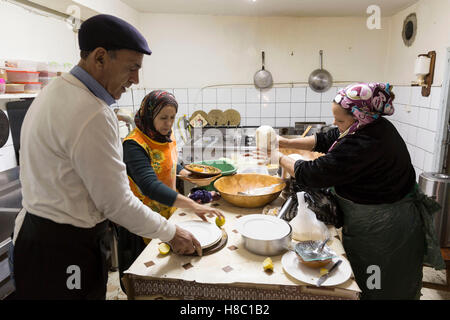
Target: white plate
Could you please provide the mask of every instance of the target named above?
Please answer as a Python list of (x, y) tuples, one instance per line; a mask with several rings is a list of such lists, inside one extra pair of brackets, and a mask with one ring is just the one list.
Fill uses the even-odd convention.
[(291, 230), (289, 224), (285, 221), (276, 217), (267, 215), (259, 214), (252, 214), (239, 218), (239, 219), (236, 225), (237, 230), (243, 235), (249, 238), (260, 240), (273, 240), (282, 238), (287, 235), (288, 235)]
[(202, 221), (198, 221), (192, 220), (194, 221), (187, 221), (176, 224), (181, 228), (185, 229), (194, 235), (196, 239), (200, 242), (202, 249), (210, 247), (220, 241), (222, 237), (222, 231), (214, 224), (207, 222)]
[[(282, 265), (285, 271), (291, 276), (300, 281), (317, 286), (317, 282), (320, 277), (320, 268), (315, 269), (306, 266), (301, 263), (298, 258), (297, 254), (291, 251), (289, 251), (282, 256)], [(324, 267), (330, 269), (335, 262), (342, 259), (342, 262), (339, 266), (329, 277), (321, 286), (335, 286), (343, 283), (349, 279), (352, 273), (352, 269), (348, 260), (342, 257), (335, 257), (329, 264)]]

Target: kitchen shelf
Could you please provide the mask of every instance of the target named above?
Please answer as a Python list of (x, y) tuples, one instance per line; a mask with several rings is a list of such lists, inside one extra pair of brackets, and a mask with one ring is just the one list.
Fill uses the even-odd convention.
[(37, 97), (37, 94), (35, 93), (33, 94), (0, 94), (0, 100), (20, 99), (33, 98)]

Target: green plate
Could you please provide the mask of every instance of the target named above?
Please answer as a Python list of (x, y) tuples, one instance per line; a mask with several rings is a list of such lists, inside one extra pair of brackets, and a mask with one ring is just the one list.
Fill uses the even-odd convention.
[[(222, 176), (225, 176), (230, 175), (236, 173), (237, 169), (234, 165), (230, 163), (225, 160), (205, 160), (207, 161), (195, 162), (193, 163), (196, 164), (200, 164), (207, 165), (220, 169), (222, 172)], [(214, 182), (209, 185), (201, 188), (208, 191), (216, 191), (216, 190), (213, 185)]]

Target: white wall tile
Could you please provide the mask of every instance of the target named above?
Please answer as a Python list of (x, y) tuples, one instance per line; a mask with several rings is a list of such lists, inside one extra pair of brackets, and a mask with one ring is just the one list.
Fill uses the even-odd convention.
[(306, 104), (305, 103), (301, 103), (295, 102), (293, 103), (291, 103), (291, 117), (305, 117)]
[(440, 87), (432, 87), (431, 90), (430, 97), (431, 95), (430, 107), (433, 109), (440, 109), (441, 107), (441, 98), (442, 88)]
[(427, 96), (421, 96), (420, 101), (420, 107), (426, 108), (430, 108), (431, 100), (430, 96), (426, 97)]
[(194, 112), (199, 110), (203, 110), (202, 106), (199, 104), (189, 104), (189, 115), (187, 116), (191, 117)]
[(417, 140), (418, 128), (414, 126), (410, 125), (408, 125), (407, 128), (407, 136), (406, 141), (410, 144), (414, 145), (418, 145), (417, 142)]
[(303, 117), (291, 117), (290, 120), (290, 125), (291, 127), (295, 127), (295, 123), (298, 122), (305, 122), (305, 118)]
[(246, 101), (246, 89), (244, 88), (232, 88), (232, 103), (245, 103)]
[(276, 118), (276, 127), (289, 127), (290, 125), (290, 118)]
[(306, 102), (321, 102), (321, 93), (318, 93), (312, 90), (311, 88), (307, 87), (306, 94)]
[(305, 120), (307, 122), (324, 122), (322, 118), (318, 117), (306, 117)]
[(321, 105), (321, 117), (325, 117), (328, 118), (333, 117), (332, 108), (332, 104), (328, 102), (322, 102)]
[(438, 120), (439, 110), (434, 109), (430, 109), (428, 123), (426, 128), (435, 132), (439, 131), (438, 130)]
[[(274, 103), (262, 103), (261, 106), (261, 117), (270, 118), (275, 118), (276, 114), (276, 104)], [(247, 111), (248, 113), (248, 110)]]
[(189, 103), (188, 96), (188, 90), (186, 89), (174, 89), (174, 95), (176, 99), (179, 104), (182, 103)]
[(213, 88), (207, 88), (209, 89), (204, 89), (202, 93), (203, 95), (203, 104), (210, 103), (217, 103), (217, 89)]
[(334, 117), (323, 117), (322, 116), (321, 121), (326, 123), (328, 125), (333, 125), (334, 121)]
[(260, 123), (261, 127), (263, 125), (268, 125), (274, 127), (276, 126), (276, 122), (275, 118), (260, 118)]
[(418, 126), (419, 118), (419, 113), (420, 109), (419, 107), (411, 106), (411, 111), (408, 115), (408, 123), (414, 126)]
[(411, 105), (416, 106), (420, 106), (422, 98), (422, 96), (421, 92), (422, 88), (420, 87), (411, 87)]
[(179, 103), (178, 106), (178, 110), (177, 115), (179, 116), (183, 116), (185, 114), (187, 115), (189, 112), (189, 108), (188, 104), (184, 103)]
[(320, 117), (321, 113), (321, 103), (315, 103), (307, 102), (306, 105), (306, 115), (305, 113), (306, 118), (316, 117)]
[(247, 116), (246, 111), (246, 104), (240, 103), (242, 104), (233, 104), (233, 109), (240, 113), (241, 117), (242, 119), (242, 117), (246, 117)]
[(123, 93), (121, 97), (117, 102), (120, 107), (126, 106), (125, 107), (133, 106), (133, 98), (131, 89), (129, 89), (124, 93)]
[(276, 117), (279, 118), (289, 118), (291, 113), (291, 107), (290, 103), (276, 103)]
[[(132, 91), (133, 95), (133, 99), (134, 105), (135, 107), (139, 108), (143, 100), (146, 95), (146, 93), (145, 89), (133, 89)], [(180, 103), (180, 102), (177, 98), (177, 102)]]
[(333, 101), (337, 94), (337, 87), (331, 87), (330, 89), (325, 92), (323, 92), (321, 96), (321, 100), (323, 103), (327, 103), (331, 106), (332, 101)]
[(431, 153), (425, 152), (424, 163), (423, 170), (426, 172), (430, 172), (434, 171), (433, 168), (433, 154)]
[(230, 109), (233, 109), (233, 105), (230, 103), (218, 103), (217, 105), (217, 109), (219, 109), (223, 111)]
[(202, 104), (202, 91), (199, 89), (195, 88), (192, 88), (188, 89), (188, 103), (191, 104)]
[(434, 141), (435, 135), (434, 133), (430, 131), (425, 129), (420, 128), (418, 129), (417, 140), (417, 146), (431, 153), (434, 153), (435, 142)]
[(399, 86), (395, 86), (397, 87), (394, 87), (393, 91), (395, 94), (394, 106), (395, 108), (396, 104), (410, 104), (411, 94), (411, 87)]
[(261, 99), (261, 93), (259, 89), (253, 88), (247, 88), (246, 91), (246, 102), (249, 103), (260, 103)]
[(291, 89), (291, 102), (306, 102), (306, 87), (296, 87)]
[(231, 104), (232, 100), (231, 88), (218, 88), (217, 91), (217, 103), (220, 104)]
[(291, 102), (291, 88), (276, 88), (276, 102), (279, 103), (287, 103)]
[(261, 119), (259, 118), (246, 118), (246, 126), (260, 126), (261, 124)]
[[(262, 108), (260, 104), (258, 103), (247, 103), (246, 108), (246, 117), (250, 118), (251, 117), (261, 117), (262, 115)], [(273, 109), (275, 109), (274, 106), (273, 104)]]
[(269, 103), (276, 102), (276, 93), (275, 88), (271, 88), (269, 89), (265, 89), (261, 90), (261, 103)]
[(424, 166), (425, 155), (425, 151), (423, 149), (416, 147), (415, 149), (415, 153), (413, 163), (416, 167), (422, 170), (423, 170)]
[(419, 108), (418, 122), (418, 126), (421, 128), (427, 128), (428, 126), (430, 109), (426, 108)]
[(217, 109), (217, 105), (215, 104), (204, 104), (202, 108), (203, 111), (207, 113), (208, 113), (212, 110)]

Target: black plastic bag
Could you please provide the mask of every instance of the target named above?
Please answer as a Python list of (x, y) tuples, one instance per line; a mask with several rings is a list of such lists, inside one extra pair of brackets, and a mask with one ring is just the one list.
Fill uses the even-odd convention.
[(315, 189), (311, 188), (302, 188), (305, 193), (304, 197), (309, 209), (311, 209), (316, 215), (317, 219), (323, 222), (328, 225), (333, 225), (337, 228), (341, 228), (343, 225), (343, 214), (341, 210), (335, 197), (332, 192), (332, 188)]

